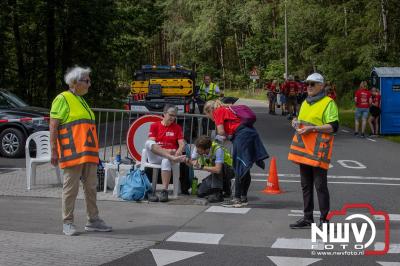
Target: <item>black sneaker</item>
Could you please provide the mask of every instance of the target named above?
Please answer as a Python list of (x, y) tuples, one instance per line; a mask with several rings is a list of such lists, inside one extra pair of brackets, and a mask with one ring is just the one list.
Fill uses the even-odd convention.
[(241, 205), (243, 206), (247, 206), (248, 204), (248, 202), (247, 197), (241, 197), (240, 202), (241, 200)]
[(321, 230), (323, 225), (325, 222), (328, 226), (327, 229), (328, 227), (328, 231), (329, 233), (329, 220), (328, 220), (321, 218), (320, 217), (320, 222), (318, 226)]
[(168, 191), (166, 190), (162, 190), (160, 194), (160, 196), (159, 201), (162, 202), (168, 202)]
[(224, 199), (221, 192), (217, 192), (213, 194), (208, 197), (207, 201), (210, 203), (214, 203), (223, 202), (224, 200)]
[(223, 197), (226, 198), (230, 198), (231, 196), (231, 192), (223, 192)]
[(290, 224), (290, 228), (293, 229), (307, 229), (311, 228), (311, 224), (314, 222), (311, 220), (306, 220), (303, 218), (299, 220), (296, 223), (292, 224)]
[(158, 202), (159, 200), (159, 198), (155, 193), (148, 196), (148, 201), (151, 202)]
[(365, 138), (366, 137), (364, 133), (363, 132), (360, 136), (361, 138)]
[(241, 208), (243, 206), (241, 200), (242, 199), (234, 198), (233, 199), (227, 200), (222, 203), (221, 202), (221, 206), (229, 208)]
[(358, 136), (360, 134), (358, 132), (354, 132), (354, 136)]

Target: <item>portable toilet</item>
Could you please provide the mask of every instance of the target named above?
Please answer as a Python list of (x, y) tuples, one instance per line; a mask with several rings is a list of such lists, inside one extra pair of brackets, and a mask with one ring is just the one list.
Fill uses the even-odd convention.
[(381, 109), (380, 130), (381, 134), (400, 134), (400, 67), (374, 67), (371, 73), (371, 80), (372, 86), (380, 89), (381, 95)]

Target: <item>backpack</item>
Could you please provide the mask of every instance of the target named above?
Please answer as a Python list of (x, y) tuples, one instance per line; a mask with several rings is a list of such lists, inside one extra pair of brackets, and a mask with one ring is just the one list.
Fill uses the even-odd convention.
[(152, 188), (147, 176), (146, 176), (145, 172), (140, 170), (141, 169), (137, 169), (129, 172), (126, 176), (121, 179), (120, 186), (119, 197), (125, 200), (129, 200), (138, 201), (143, 200), (147, 194), (147, 193), (151, 192)]
[(253, 127), (253, 125), (256, 121), (256, 115), (248, 106), (244, 105), (233, 105), (229, 107), (232, 112), (241, 119), (241, 124), (242, 124), (249, 127)]

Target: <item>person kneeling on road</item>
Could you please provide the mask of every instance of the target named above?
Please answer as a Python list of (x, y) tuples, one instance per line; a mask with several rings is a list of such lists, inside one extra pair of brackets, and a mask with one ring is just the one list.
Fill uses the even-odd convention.
[(149, 201), (154, 201), (167, 202), (168, 200), (168, 185), (169, 185), (172, 173), (172, 163), (176, 163), (184, 161), (185, 157), (182, 153), (185, 145), (181, 126), (176, 123), (177, 109), (174, 105), (167, 104), (164, 108), (163, 121), (153, 123), (150, 127), (149, 134), (149, 139), (146, 141), (145, 146), (148, 156), (149, 163), (157, 164), (161, 164), (161, 173), (163, 188), (159, 199), (155, 194), (149, 196)]
[(208, 196), (207, 200), (211, 203), (219, 202), (223, 202), (223, 190), (226, 196), (231, 196), (230, 185), (230, 181), (234, 176), (234, 172), (232, 166), (232, 158), (230, 154), (226, 149), (216, 142), (212, 141), (210, 137), (203, 135), (198, 138), (195, 142), (195, 148), (192, 153), (191, 160), (187, 159), (187, 164), (192, 166), (196, 169), (204, 170), (210, 173), (210, 175), (204, 179), (200, 185), (198, 192), (198, 196), (201, 198)]

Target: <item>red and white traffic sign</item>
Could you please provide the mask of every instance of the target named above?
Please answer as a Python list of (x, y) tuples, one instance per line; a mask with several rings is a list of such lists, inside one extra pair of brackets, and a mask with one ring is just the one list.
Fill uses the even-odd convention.
[(145, 146), (145, 143), (148, 138), (149, 129), (151, 124), (162, 120), (162, 116), (156, 115), (145, 115), (135, 120), (131, 125), (128, 131), (126, 141), (129, 153), (137, 162), (141, 162), (141, 154), (142, 150)]

